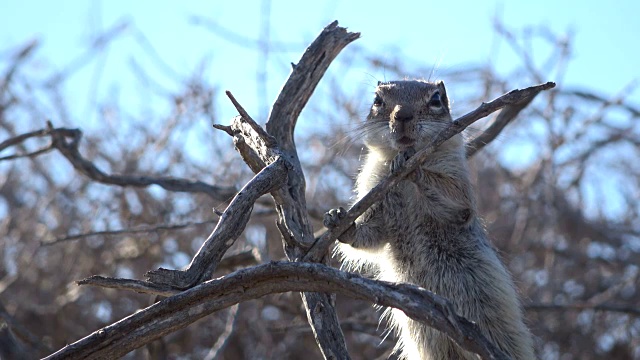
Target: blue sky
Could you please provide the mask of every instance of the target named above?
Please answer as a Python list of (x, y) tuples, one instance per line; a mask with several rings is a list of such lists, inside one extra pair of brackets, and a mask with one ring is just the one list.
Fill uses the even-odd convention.
[[(335, 19), (351, 30), (363, 33), (357, 45), (392, 59), (400, 51), (415, 61), (430, 66), (437, 63), (443, 69), (455, 69), (471, 63), (485, 63), (498, 51), (500, 61), (493, 67), (508, 70), (516, 61), (506, 46), (495, 48), (491, 18), (498, 15), (508, 27), (517, 28), (528, 25), (545, 25), (560, 33), (570, 31), (575, 34), (575, 51), (564, 84), (600, 89), (604, 93), (616, 93), (635, 80), (640, 79), (640, 48), (636, 45), (640, 27), (637, 15), (640, 11), (640, 1), (619, 1), (607, 4), (600, 1), (394, 1), (392, 6), (389, 2), (363, 1), (327, 1), (323, 2), (273, 1), (270, 6), (270, 41), (287, 43), (291, 52), (271, 54), (268, 75), (268, 98), (271, 102), (287, 76), (289, 62), (297, 61), (305, 47), (327, 23)], [(130, 62), (135, 59), (151, 72), (159, 74), (156, 81), (168, 87), (175, 85), (164, 76), (157, 64), (147, 64), (136, 36), (139, 31), (145, 35), (166, 63), (179, 74), (187, 78), (205, 58), (211, 62), (205, 74), (223, 90), (230, 89), (255, 114), (259, 108), (254, 87), (258, 63), (254, 51), (220, 38), (189, 20), (195, 15), (210, 18), (222, 26), (250, 39), (257, 39), (263, 34), (261, 21), (262, 1), (203, 1), (181, 2), (159, 1), (49, 1), (23, 0), (3, 3), (0, 7), (0, 53), (35, 37), (43, 42), (36, 61), (31, 67), (35, 74), (48, 74), (81, 55), (92, 37), (117, 23), (126, 21), (131, 25), (107, 51), (68, 80), (65, 90), (77, 105), (75, 126), (91, 118), (96, 99), (106, 98), (115, 87), (134, 105), (144, 100), (136, 100), (135, 76), (131, 70)], [(220, 107), (218, 115), (223, 122), (235, 114), (230, 105)], [(370, 81), (371, 77), (382, 79), (386, 74), (355, 74), (357, 81)], [(632, 99), (640, 99), (637, 89)]]

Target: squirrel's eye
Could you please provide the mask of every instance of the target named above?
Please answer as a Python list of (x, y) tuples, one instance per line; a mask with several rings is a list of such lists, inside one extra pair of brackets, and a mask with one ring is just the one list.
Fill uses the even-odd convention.
[(382, 106), (384, 104), (382, 98), (378, 95), (376, 95), (373, 102), (373, 105), (377, 107)]
[(442, 107), (442, 103), (441, 98), (439, 92), (437, 92), (433, 94), (428, 104), (429, 107), (433, 108), (438, 109)]

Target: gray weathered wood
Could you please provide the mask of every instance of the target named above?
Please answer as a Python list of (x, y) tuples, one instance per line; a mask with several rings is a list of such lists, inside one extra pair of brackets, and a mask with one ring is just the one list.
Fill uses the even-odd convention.
[(150, 282), (165, 287), (171, 287), (177, 289), (187, 289), (210, 278), (225, 253), (231, 246), (244, 229), (250, 217), (254, 202), (261, 196), (276, 188), (280, 187), (285, 183), (287, 174), (285, 161), (277, 157), (271, 164), (263, 169), (238, 192), (220, 218), (216, 227), (199, 250), (192, 260), (187, 269), (183, 270), (174, 270), (161, 268), (147, 272), (146, 276)]
[[(267, 132), (276, 139), (285, 157), (292, 164), (288, 176), (288, 185), (280, 191), (273, 193), (278, 215), (278, 226), (282, 234), (287, 257), (294, 262), (300, 260), (314, 240), (313, 231), (309, 223), (305, 194), (306, 186), (303, 171), (299, 161), (294, 140), (294, 130), (299, 116), (328, 67), (344, 47), (359, 38), (360, 34), (349, 32), (344, 28), (338, 26), (338, 21), (328, 25), (308, 48), (293, 70), (274, 104), (266, 126)], [(343, 336), (330, 294), (305, 292), (302, 296), (309, 322), (325, 359), (350, 359)]]
[[(445, 333), (465, 349), (477, 353), (484, 359), (508, 359), (505, 355), (483, 336), (476, 325), (455, 314), (451, 305), (447, 300), (414, 285), (383, 282), (348, 273), (320, 264), (297, 262), (273, 262), (240, 270), (221, 278), (208, 281), (188, 290), (176, 294), (104, 328), (99, 330), (45, 358), (49, 360), (60, 359), (112, 359), (117, 358), (153, 340), (183, 328), (203, 317), (219, 310), (241, 302), (280, 292), (299, 291), (333, 292), (353, 298), (400, 309), (413, 319), (423, 322)], [(100, 285), (100, 280), (89, 278), (81, 283)], [(129, 289), (140, 291), (142, 287), (133, 287)], [(121, 288), (126, 288), (128, 279)]]

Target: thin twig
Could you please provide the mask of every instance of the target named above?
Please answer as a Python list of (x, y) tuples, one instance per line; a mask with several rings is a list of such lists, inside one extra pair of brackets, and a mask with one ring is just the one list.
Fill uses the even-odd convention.
[(466, 157), (470, 158), (481, 149), (488, 144), (493, 141), (510, 122), (525, 108), (533, 101), (537, 94), (536, 94), (520, 102), (515, 104), (505, 106), (496, 117), (488, 128), (479, 135), (466, 144)]
[(33, 137), (42, 137), (50, 135), (50, 129), (41, 129), (39, 130), (30, 132), (19, 135), (8, 139), (0, 143), (0, 152), (9, 147), (17, 145), (22, 143), (26, 140)]
[[(34, 53), (34, 50), (38, 47), (40, 43), (37, 39), (33, 39), (24, 44), (20, 50), (13, 56), (12, 62), (8, 70), (4, 76), (4, 78), (0, 84), (0, 95), (3, 95), (7, 90), (17, 70), (21, 65), (30, 55)], [(0, 151), (3, 149), (0, 145)]]
[(177, 224), (146, 226), (130, 229), (109, 230), (89, 232), (75, 235), (69, 235), (64, 237), (47, 240), (41, 242), (40, 246), (50, 246), (65, 242), (96, 236), (107, 236), (122, 235), (142, 233), (153, 233), (159, 231), (170, 231), (183, 229), (189, 227), (210, 224), (215, 224), (219, 220), (207, 220), (205, 221), (196, 221)]
[[(50, 246), (59, 244), (65, 242), (72, 241), (97, 236), (106, 236), (123, 235), (143, 233), (154, 233), (160, 231), (175, 231), (190, 227), (194, 227), (204, 225), (216, 224), (219, 220), (206, 220), (202, 221), (190, 221), (182, 223), (172, 224), (165, 224), (149, 226), (144, 226), (136, 228), (126, 229), (96, 231), (72, 235), (41, 241), (40, 246)], [(253, 217), (260, 216), (269, 216), (275, 214), (275, 210), (265, 210), (261, 211), (254, 211), (252, 214)], [(224, 213), (214, 210), (215, 215), (221, 216)]]
[(24, 154), (17, 154), (0, 157), (0, 161), (12, 160), (22, 158), (33, 158), (38, 156), (49, 152), (53, 150), (55, 148), (52, 146), (48, 146), (38, 150)]
[[(76, 170), (93, 180), (101, 183), (125, 187), (147, 187), (153, 185), (157, 185), (169, 191), (197, 193), (203, 193), (218, 201), (225, 202), (232, 198), (237, 191), (234, 187), (215, 186), (199, 181), (170, 177), (159, 177), (124, 175), (106, 174), (79, 152), (79, 145), (83, 134), (79, 129), (55, 128), (48, 122), (48, 128), (34, 131), (10, 138), (0, 143), (0, 151), (8, 147), (17, 145), (32, 137), (38, 137), (51, 136), (52, 142), (51, 146), (23, 156), (35, 156), (50, 151), (50, 148), (56, 148), (71, 163)], [(7, 158), (14, 158), (19, 155), (12, 155)]]
[(636, 86), (636, 83), (632, 83), (624, 89), (618, 97), (613, 99), (606, 98), (603, 96), (590, 92), (585, 91), (578, 89), (567, 89), (559, 92), (560, 95), (571, 96), (575, 96), (586, 100), (598, 102), (604, 104), (614, 104), (619, 106), (629, 112), (632, 116), (636, 117), (640, 117), (640, 109), (624, 101), (622, 94), (631, 94)]
[(266, 142), (266, 147), (273, 147), (277, 145), (275, 138), (269, 134), (260, 126), (257, 123), (247, 112), (235, 98), (230, 91), (225, 91), (226, 94), (240, 115), (240, 116), (244, 118), (245, 122), (251, 126), (255, 132), (257, 132), (261, 138), (263, 138)]
[(223, 331), (218, 337), (208, 353), (203, 360), (214, 360), (218, 358), (222, 353), (228, 341), (233, 333), (238, 315), (239, 304), (231, 306), (226, 315), (226, 323)]

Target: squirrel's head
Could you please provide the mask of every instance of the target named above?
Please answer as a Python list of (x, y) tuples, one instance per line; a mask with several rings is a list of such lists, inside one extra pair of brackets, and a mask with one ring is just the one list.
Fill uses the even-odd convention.
[(366, 125), (367, 129), (365, 140), (366, 146), (386, 150), (400, 151), (412, 146), (417, 150), (425, 146), (433, 136), (439, 132), (446, 124), (452, 121), (450, 113), (449, 102), (443, 81), (439, 81), (435, 83), (419, 80), (379, 82), (375, 93), (375, 97), (368, 116)]

